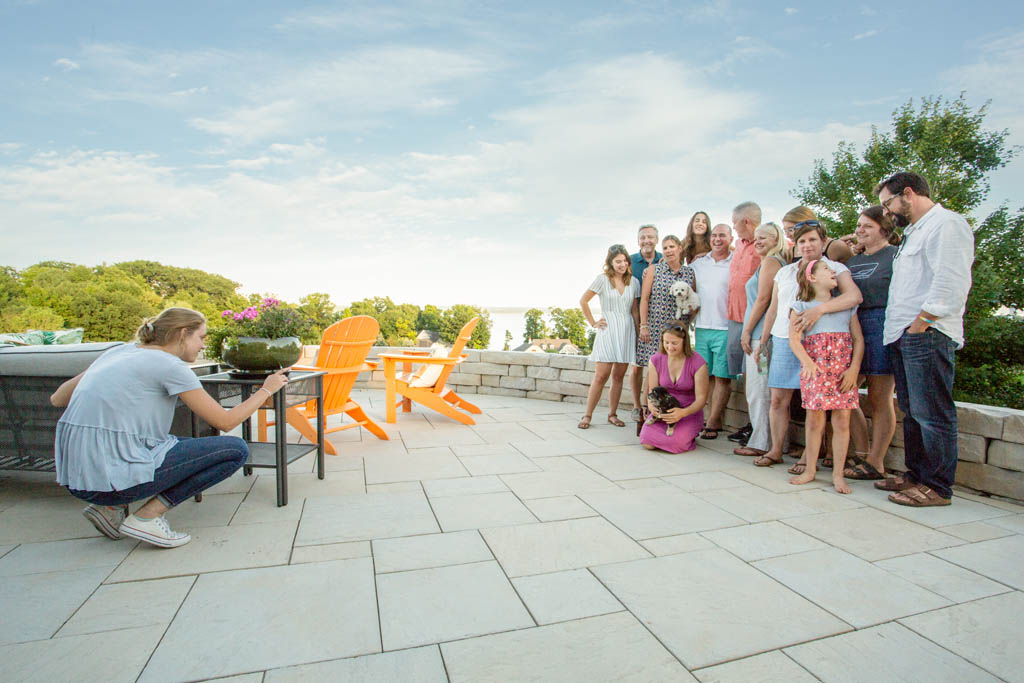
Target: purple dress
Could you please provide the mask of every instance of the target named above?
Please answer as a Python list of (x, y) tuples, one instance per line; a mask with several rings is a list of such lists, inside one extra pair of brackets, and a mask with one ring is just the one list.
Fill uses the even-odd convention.
[[(648, 425), (644, 425), (640, 434), (640, 442), (671, 453), (681, 453), (695, 449), (695, 440), (703, 425), (703, 410), (685, 417), (676, 424), (672, 436), (666, 435), (668, 425), (660, 420)], [(670, 375), (666, 355), (661, 353), (653, 355), (650, 360), (658, 372), (659, 384), (667, 389), (679, 402), (684, 409), (695, 401), (695, 386), (694, 377), (696, 372), (707, 363), (698, 353), (693, 352), (686, 360), (677, 382), (672, 382)]]

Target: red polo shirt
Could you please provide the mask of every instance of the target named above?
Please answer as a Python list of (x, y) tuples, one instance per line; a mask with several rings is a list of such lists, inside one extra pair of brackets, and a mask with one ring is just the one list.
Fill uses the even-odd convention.
[(753, 241), (738, 239), (731, 259), (729, 276), (727, 310), (727, 316), (730, 321), (743, 323), (746, 307), (746, 300), (745, 285), (759, 267), (761, 259), (754, 250)]

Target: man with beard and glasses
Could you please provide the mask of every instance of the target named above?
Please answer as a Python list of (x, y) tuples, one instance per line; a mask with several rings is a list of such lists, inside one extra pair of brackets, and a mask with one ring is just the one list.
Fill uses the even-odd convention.
[(902, 171), (879, 183), (874, 190), (887, 217), (904, 230), (902, 242), (894, 258), (883, 334), (892, 362), (899, 405), (905, 415), (903, 423), (906, 475), (876, 482), (875, 487), (892, 492), (888, 499), (897, 504), (918, 507), (950, 504), (957, 463), (957, 415), (952, 395), (956, 350), (963, 347), (963, 316), (971, 281), (971, 267), (975, 256), (972, 228), (962, 216), (931, 200), (929, 186), (922, 176)]

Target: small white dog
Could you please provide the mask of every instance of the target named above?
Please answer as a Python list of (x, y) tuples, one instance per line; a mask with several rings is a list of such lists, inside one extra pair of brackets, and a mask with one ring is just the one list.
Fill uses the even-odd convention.
[[(677, 281), (670, 287), (670, 294), (675, 298), (676, 304), (676, 309), (675, 313), (676, 319), (683, 320), (692, 315), (700, 308), (700, 299), (697, 293), (693, 290), (689, 284), (683, 281)], [(690, 317), (689, 322), (690, 326), (694, 325), (694, 320)]]

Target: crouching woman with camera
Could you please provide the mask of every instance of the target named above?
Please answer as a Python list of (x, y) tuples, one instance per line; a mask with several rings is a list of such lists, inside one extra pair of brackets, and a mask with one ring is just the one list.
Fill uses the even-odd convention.
[(641, 444), (648, 449), (658, 449), (671, 453), (679, 453), (694, 450), (696, 446), (696, 438), (703, 425), (703, 409), (707, 400), (709, 387), (709, 375), (706, 361), (691, 348), (688, 328), (679, 321), (671, 321), (662, 334), (659, 352), (650, 357), (647, 385), (652, 390), (657, 387), (664, 387), (680, 406), (663, 413), (648, 397), (648, 407), (655, 420), (644, 424), (640, 434)]
[[(288, 381), (283, 372), (273, 373), (249, 399), (227, 411), (208, 395), (189, 366), (203, 347), (207, 324), (202, 314), (189, 309), (170, 307), (138, 328), (137, 342), (112, 348), (99, 357), (86, 371), (62, 384), (49, 400), (54, 406), (67, 408), (57, 425), (55, 444), (56, 480), (78, 498), (91, 504), (82, 513), (102, 533), (113, 540), (129, 536), (160, 547), (177, 547), (190, 541), (190, 534), (173, 531), (162, 515), (169, 509), (234, 474), (250, 455), (245, 442), (236, 437), (179, 438), (169, 434), (178, 397), (198, 416), (220, 431), (229, 431), (243, 422)], [(146, 502), (129, 515), (128, 504), (145, 498)]]

